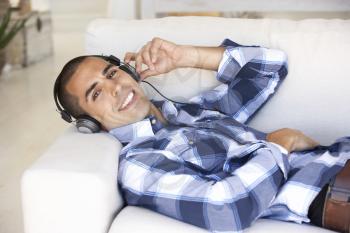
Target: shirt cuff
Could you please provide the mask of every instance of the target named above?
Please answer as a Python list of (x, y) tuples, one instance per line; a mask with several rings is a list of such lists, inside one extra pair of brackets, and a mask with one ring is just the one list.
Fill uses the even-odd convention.
[(288, 155), (289, 153), (287, 149), (280, 145), (272, 142), (268, 142), (270, 143), (277, 147), (280, 151), (282, 153)]

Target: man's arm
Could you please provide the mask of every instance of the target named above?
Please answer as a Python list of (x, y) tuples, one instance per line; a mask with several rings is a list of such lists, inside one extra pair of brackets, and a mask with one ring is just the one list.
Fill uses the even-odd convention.
[(178, 60), (177, 67), (188, 67), (204, 69), (210, 70), (217, 71), (218, 68), (224, 52), (226, 48), (220, 47), (210, 47), (190, 46), (179, 46), (182, 51), (182, 59)]
[(129, 150), (126, 155), (122, 155), (123, 158), (119, 168), (118, 180), (121, 185), (124, 196), (128, 204), (142, 206), (182, 221), (216, 232), (223, 232), (240, 231), (248, 227), (267, 209), (285, 180), (288, 169), (286, 157), (275, 148), (260, 142), (246, 147), (238, 157), (245, 156), (249, 159), (242, 167), (236, 169), (236, 156), (228, 157), (221, 173), (222, 180), (213, 175), (206, 175), (190, 163), (185, 161), (179, 161), (179, 157), (174, 155), (170, 151), (154, 150)]
[[(226, 39), (220, 47), (204, 47), (185, 45), (179, 45), (159, 38), (155, 38), (144, 46), (136, 53), (127, 53), (125, 57), (125, 62), (135, 61), (136, 69), (140, 74), (142, 79), (152, 76), (168, 72), (179, 67), (192, 67), (213, 70), (217, 70), (217, 79), (225, 84), (219, 86), (213, 90), (204, 92), (190, 100), (192, 103), (196, 103), (209, 110), (215, 110), (223, 113), (242, 123), (246, 123), (275, 92), (287, 74), (287, 59), (286, 55), (283, 51), (255, 46), (242, 46), (230, 40)], [(142, 71), (142, 64), (146, 64), (147, 68)]]
[(225, 114), (242, 123), (246, 123), (269, 99), (275, 93), (287, 74), (287, 57), (285, 53), (280, 50), (254, 46), (242, 46), (230, 40), (226, 39), (222, 45), (225, 49), (224, 53), (217, 72), (217, 79), (223, 83), (214, 89), (204, 92), (190, 100), (192, 103), (196, 103), (207, 109), (216, 110)]

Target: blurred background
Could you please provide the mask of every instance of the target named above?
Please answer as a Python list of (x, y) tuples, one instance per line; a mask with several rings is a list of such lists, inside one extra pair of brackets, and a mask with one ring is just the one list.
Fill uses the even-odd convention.
[(202, 0), (91, 0), (87, 1), (69, 0), (0, 0), (0, 56), (0, 233), (23, 233), (20, 191), (20, 180), (22, 172), (30, 165), (44, 152), (57, 136), (61, 134), (69, 125), (65, 124), (56, 113), (52, 95), (53, 82), (63, 65), (71, 58), (84, 53), (84, 32), (89, 22), (95, 18), (106, 17), (126, 20), (188, 15), (251, 18), (282, 18), (296, 20), (311, 18), (350, 19), (350, 0)]

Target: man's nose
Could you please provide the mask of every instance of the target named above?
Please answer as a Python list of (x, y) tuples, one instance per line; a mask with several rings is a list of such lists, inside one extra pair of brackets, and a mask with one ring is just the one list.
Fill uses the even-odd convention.
[(109, 81), (109, 83), (107, 80), (106, 85), (106, 87), (109, 93), (114, 97), (116, 97), (118, 94), (121, 88), (120, 84), (117, 82), (113, 82)]

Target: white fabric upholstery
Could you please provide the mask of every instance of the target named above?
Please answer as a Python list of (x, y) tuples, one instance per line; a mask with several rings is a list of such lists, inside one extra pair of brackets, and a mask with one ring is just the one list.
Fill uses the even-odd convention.
[[(128, 206), (122, 210), (114, 221), (110, 230), (109, 233), (143, 233), (147, 232), (152, 233), (208, 233), (208, 231), (176, 220), (143, 208)], [(293, 233), (299, 233), (303, 232), (312, 233), (321, 233), (334, 232), (325, 229), (304, 224), (302, 225), (274, 220), (260, 219), (244, 232), (249, 233), (270, 233), (274, 232)]]
[(123, 203), (117, 189), (116, 183), (117, 161), (117, 156), (122, 146), (112, 137), (105, 133), (90, 135), (78, 133), (75, 128), (71, 128), (56, 141), (48, 150), (33, 166), (26, 170), (22, 178), (22, 195), (25, 233), (98, 233), (107, 232), (113, 218)]
[[(339, 136), (350, 135), (350, 106), (348, 102), (350, 98), (350, 67), (348, 63), (350, 51), (350, 21), (338, 20), (312, 20), (296, 21), (263, 19), (259, 20), (185, 17), (138, 21), (121, 21), (106, 19), (95, 20), (88, 27), (86, 38), (86, 48), (88, 54), (113, 54), (122, 57), (126, 51), (135, 51), (146, 42), (157, 36), (182, 44), (217, 45), (226, 37), (243, 44), (253, 44), (282, 49), (287, 52), (289, 59), (289, 75), (276, 96), (272, 98), (256, 116), (251, 125), (262, 130), (271, 130), (283, 127), (291, 127), (300, 129), (323, 143), (329, 143)], [(73, 233), (82, 232), (86, 233), (159, 232), (206, 232), (200, 229), (137, 207), (127, 207), (121, 210), (112, 224), (113, 218), (124, 205), (116, 186), (117, 158), (121, 145), (105, 133), (90, 135), (79, 134), (74, 129), (70, 129), (56, 141), (48, 151), (31, 167), (24, 173), (22, 181), (23, 213), (26, 233)], [(214, 77), (214, 72), (188, 69), (167, 73), (164, 78), (155, 77), (150, 80), (170, 97), (183, 100), (218, 84)], [(246, 232), (320, 232), (321, 228), (269, 220), (260, 220)], [(154, 93), (146, 89), (150, 96)]]

